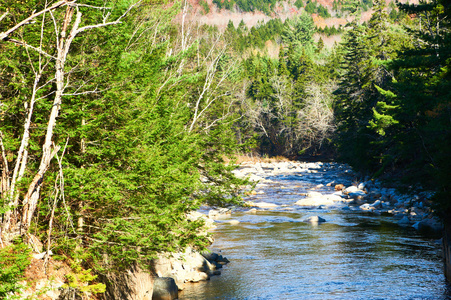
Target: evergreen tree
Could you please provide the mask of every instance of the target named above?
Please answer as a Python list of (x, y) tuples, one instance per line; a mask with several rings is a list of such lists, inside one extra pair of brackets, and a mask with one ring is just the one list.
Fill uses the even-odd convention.
[[(354, 23), (352, 29), (347, 33), (344, 45), (343, 78), (336, 92), (337, 98), (336, 111), (339, 129), (339, 153), (357, 169), (377, 171), (380, 173), (388, 170), (388, 166), (392, 167), (395, 160), (393, 153), (387, 151), (387, 147), (379, 133), (386, 132), (381, 128), (387, 125), (387, 118), (383, 123), (381, 118), (383, 111), (391, 111), (392, 102), (383, 102), (387, 99), (379, 92), (379, 88), (383, 89), (389, 85), (394, 75), (388, 71), (387, 63), (397, 55), (397, 51), (407, 40), (402, 31), (398, 31), (389, 24), (389, 20), (384, 8), (384, 1), (377, 1), (375, 11), (367, 26)], [(376, 122), (372, 118), (380, 118)], [(376, 123), (382, 127), (377, 129)]]
[(451, 211), (451, 202), (448, 189), (450, 183), (449, 176), (445, 175), (450, 169), (449, 159), (450, 153), (449, 139), (451, 126), (449, 116), (451, 83), (450, 66), (451, 57), (450, 46), (451, 25), (449, 19), (451, 12), (450, 5), (445, 1), (435, 1), (417, 5), (400, 4), (400, 9), (408, 13), (413, 13), (417, 14), (416, 24), (408, 26), (409, 33), (413, 35), (415, 41), (412, 46), (404, 48), (398, 59), (392, 64), (396, 79), (388, 92), (383, 90), (383, 94), (390, 94), (397, 108), (395, 112), (397, 124), (392, 125), (387, 129), (395, 139), (396, 143), (390, 145), (390, 149), (397, 152), (399, 163), (399, 169), (404, 168), (403, 178), (411, 182), (418, 181), (428, 188), (432, 188), (438, 191), (436, 199), (441, 211), (447, 213), (442, 215), (446, 220)]

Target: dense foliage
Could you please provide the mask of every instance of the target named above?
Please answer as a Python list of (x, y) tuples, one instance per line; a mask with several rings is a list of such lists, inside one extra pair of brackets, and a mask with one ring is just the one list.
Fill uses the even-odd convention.
[(328, 10), (328, 9), (315, 1), (307, 1), (307, 3), (305, 7), (305, 11), (311, 14), (313, 14), (315, 13), (324, 18), (328, 18), (332, 16), (331, 15)]
[(0, 249), (0, 260), (1, 264), (0, 273), (0, 298), (3, 299), (11, 292), (16, 290), (22, 286), (19, 282), (23, 281), (25, 270), (30, 263), (30, 250), (27, 245), (17, 241), (14, 244)]
[[(95, 28), (74, 38), (64, 61), (64, 83), (61, 100), (62, 104), (51, 135), (53, 162), (46, 167), (42, 176), (41, 142), (48, 137), (49, 111), (54, 108), (53, 97), (60, 90), (52, 83), (58, 43), (52, 44), (53, 35), (62, 35), (58, 26), (55, 30), (50, 14), (33, 24), (22, 28), (21, 37), (34, 47), (41, 43), (46, 55), (29, 48), (10, 45), (7, 40), (2, 43), (1, 61), (2, 87), (1, 112), (2, 170), (3, 232), (9, 236), (26, 231), (35, 233), (59, 255), (74, 256), (74, 249), (81, 247), (89, 252), (82, 258), (91, 263), (104, 262), (106, 253), (111, 266), (122, 267), (134, 262), (145, 262), (158, 252), (179, 250), (189, 245), (203, 248), (208, 242), (207, 237), (197, 235), (203, 221), (188, 221), (186, 214), (204, 204), (219, 205), (240, 204), (239, 189), (245, 182), (234, 177), (223, 159), (238, 150), (230, 124), (236, 117), (230, 107), (235, 102), (224, 82), (233, 69), (228, 67), (221, 36), (199, 31), (187, 41), (187, 33), (180, 30), (180, 25), (171, 22), (180, 8), (165, 9), (154, 3), (141, 3), (138, 9), (131, 10), (122, 23)], [(102, 16), (96, 8), (102, 6), (101, 1), (92, 7), (80, 6), (86, 15), (81, 24), (102, 23)], [(114, 7), (112, 15), (121, 16), (128, 3), (110, 3)], [(24, 20), (19, 9), (10, 11), (5, 21)], [(38, 197), (25, 201), (30, 185), (37, 186)], [(16, 177), (13, 166), (22, 166), (23, 171), (15, 186), (10, 185)], [(25, 205), (32, 214), (32, 222), (26, 224)], [(56, 10), (53, 16), (62, 18), (69, 13)], [(24, 16), (31, 14), (35, 7), (31, 4)], [(28, 204), (35, 198), (36, 208)], [(30, 127), (24, 126), (29, 115)], [(40, 181), (34, 182), (36, 171)]]
[[(274, 19), (258, 26), (248, 29), (242, 23), (236, 29), (230, 21), (225, 34), (236, 52), (241, 53), (247, 58), (241, 60), (241, 72), (236, 80), (241, 87), (242, 93), (237, 96), (242, 99), (240, 110), (244, 117), (239, 121), (237, 129), (240, 140), (256, 140), (256, 150), (261, 155), (282, 155), (294, 157), (302, 153), (314, 153), (330, 143), (330, 137), (334, 129), (332, 107), (332, 92), (335, 81), (335, 72), (332, 71), (334, 60), (326, 61), (335, 55), (324, 49), (322, 38), (316, 43), (313, 38), (316, 30), (311, 16), (305, 12), (292, 19), (288, 19), (283, 23), (278, 19)], [(271, 56), (268, 51), (274, 51)], [(278, 53), (278, 58), (273, 55)]]
[(246, 12), (261, 11), (268, 15), (274, 10), (275, 4), (279, 1), (275, 0), (213, 0), (213, 3), (220, 9), (225, 8), (223, 9), (232, 10), (235, 5), (241, 10)]
[(376, 11), (367, 26), (355, 24), (345, 36), (343, 64), (344, 71), (337, 95), (336, 111), (339, 123), (338, 151), (343, 159), (349, 162), (357, 169), (366, 171), (378, 176), (390, 176), (391, 182), (395, 178), (411, 185), (416, 182), (415, 189), (421, 183), (422, 188), (437, 191), (436, 200), (439, 205), (439, 212), (449, 213), (450, 198), (449, 191), (449, 176), (445, 175), (450, 169), (449, 161), (450, 151), (449, 139), (450, 133), (450, 82), (449, 71), (450, 55), (449, 46), (451, 25), (449, 21), (450, 7), (443, 0), (421, 5), (400, 5), (400, 9), (416, 17), (406, 23), (405, 28), (392, 25), (382, 2), (378, 1), (376, 5)]

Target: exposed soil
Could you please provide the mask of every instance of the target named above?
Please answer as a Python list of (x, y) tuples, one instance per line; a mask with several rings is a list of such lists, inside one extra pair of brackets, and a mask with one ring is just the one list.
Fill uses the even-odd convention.
[[(46, 267), (44, 264), (44, 259), (40, 259), (32, 258), (31, 263), (25, 272), (25, 279), (27, 283), (27, 288), (25, 292), (27, 294), (34, 294), (37, 290), (42, 289), (51, 289), (50, 282), (52, 282), (55, 287), (59, 286), (66, 281), (65, 275), (71, 272), (71, 268), (64, 262), (55, 260), (50, 258)], [(37, 299), (42, 299), (49, 300), (54, 298), (55, 293), (50, 292), (50, 294), (45, 294), (37, 296)]]

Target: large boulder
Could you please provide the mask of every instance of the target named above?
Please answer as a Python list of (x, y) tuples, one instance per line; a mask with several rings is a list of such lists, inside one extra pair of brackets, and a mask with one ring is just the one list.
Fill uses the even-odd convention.
[(336, 184), (338, 185), (334, 185), (336, 186), (334, 187), (336, 191), (342, 191), (344, 189), (344, 185), (342, 184)]
[(174, 279), (169, 277), (157, 277), (159, 278), (155, 278), (153, 289), (152, 300), (170, 300), (177, 299), (178, 297), (178, 288), (176, 284)]
[(347, 193), (348, 197), (353, 199), (356, 200), (360, 200), (364, 198), (366, 194), (365, 192), (358, 190), (359, 191), (351, 192)]
[(398, 221), (398, 225), (405, 227), (406, 226), (410, 226), (411, 222), (409, 218), (406, 216), (405, 216), (400, 220)]
[(360, 209), (364, 211), (374, 211), (376, 208), (367, 203), (364, 204), (359, 206)]
[(356, 186), (350, 186), (343, 190), (343, 194), (348, 195), (350, 193), (355, 193), (360, 191), (358, 187)]
[(105, 298), (110, 299), (137, 300), (152, 300), (153, 286), (155, 278), (147, 270), (143, 270), (136, 265), (131, 267), (125, 272), (118, 273), (114, 272), (105, 275), (101, 275), (97, 278), (106, 285)]
[(160, 254), (158, 259), (153, 260), (153, 268), (158, 277), (170, 277), (175, 279), (177, 285), (180, 289), (184, 289), (184, 284), (188, 282), (197, 282), (203, 280), (208, 280), (210, 277), (219, 273), (215, 272), (217, 268), (215, 263), (210, 262), (198, 252), (188, 247), (184, 253)]
[(213, 209), (209, 211), (208, 216), (209, 218), (214, 219), (218, 219), (226, 217), (229, 217), (231, 214), (231, 209), (229, 208), (221, 208), (217, 209)]
[(439, 220), (432, 218), (427, 218), (418, 222), (417, 225), (419, 231), (426, 235), (435, 236), (439, 236), (442, 234), (443, 230), (443, 225)]

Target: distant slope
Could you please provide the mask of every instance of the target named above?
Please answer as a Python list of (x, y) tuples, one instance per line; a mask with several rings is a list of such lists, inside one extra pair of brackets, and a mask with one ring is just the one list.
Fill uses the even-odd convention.
[[(272, 6), (269, 14), (260, 10), (248, 11), (241, 10), (236, 1), (231, 9), (220, 8), (212, 1), (221, 1), (219, 0), (190, 0), (189, 2), (193, 9), (193, 14), (191, 17), (202, 24), (215, 25), (221, 29), (225, 29), (230, 19), (236, 27), (243, 20), (247, 27), (251, 27), (256, 25), (260, 22), (265, 22), (273, 18), (279, 18), (284, 21), (285, 19), (293, 17), (301, 12), (308, 2), (303, 0), (304, 7), (300, 8), (296, 7), (294, 0), (290, 1), (278, 1)], [(335, 26), (344, 25), (355, 18), (347, 14), (346, 16), (346, 11), (339, 13), (333, 9), (335, 0), (317, 0), (317, 5), (323, 5), (329, 12), (332, 17), (326, 18), (322, 17), (317, 14), (312, 14), (316, 25), (321, 28)], [(360, 14), (360, 22), (368, 21), (373, 11), (370, 9)], [(200, 2), (207, 2), (210, 11), (206, 14)], [(266, 4), (270, 7), (272, 2), (267, 1)], [(411, 1), (409, 3), (416, 3), (418, 0)], [(387, 3), (393, 2), (395, 0), (388, 0)], [(402, 0), (399, 2), (405, 2), (408, 0)], [(229, 2), (235, 0), (229, 0)]]
[[(259, 10), (249, 11), (245, 11), (241, 10), (236, 1), (230, 9), (223, 8), (219, 8), (215, 2), (220, 0), (188, 0), (192, 9), (188, 19), (199, 23), (213, 26), (217, 26), (220, 30), (224, 30), (231, 20), (236, 28), (242, 20), (248, 28), (253, 27), (266, 22), (274, 18), (278, 18), (284, 21), (288, 18), (292, 18), (304, 11), (308, 1), (302, 0), (303, 6), (299, 9), (295, 4), (299, 4), (300, 0), (282, 1), (275, 2), (269, 14)], [(334, 10), (337, 6), (338, 2), (343, 3), (350, 0), (317, 0), (315, 5), (321, 5), (329, 11), (330, 17), (325, 18), (316, 13), (311, 14), (313, 18), (315, 25), (320, 28), (331, 27), (339, 28), (339, 26), (343, 26), (355, 19), (350, 13), (344, 10)], [(340, 42), (342, 35), (328, 37), (322, 35), (326, 47), (330, 47), (336, 42)], [(368, 10), (360, 13), (359, 18), (360, 22), (367, 22), (371, 17), (373, 11), (370, 7)], [(417, 4), (419, 0), (399, 0), (403, 3), (408, 2)], [(267, 1), (266, 3), (269, 8), (272, 2)], [(386, 0), (387, 4), (396, 0)], [(205, 5), (208, 5), (208, 13), (206, 13)], [(320, 36), (318, 34), (315, 37), (316, 41)], [(236, 0), (229, 0), (230, 3)]]

